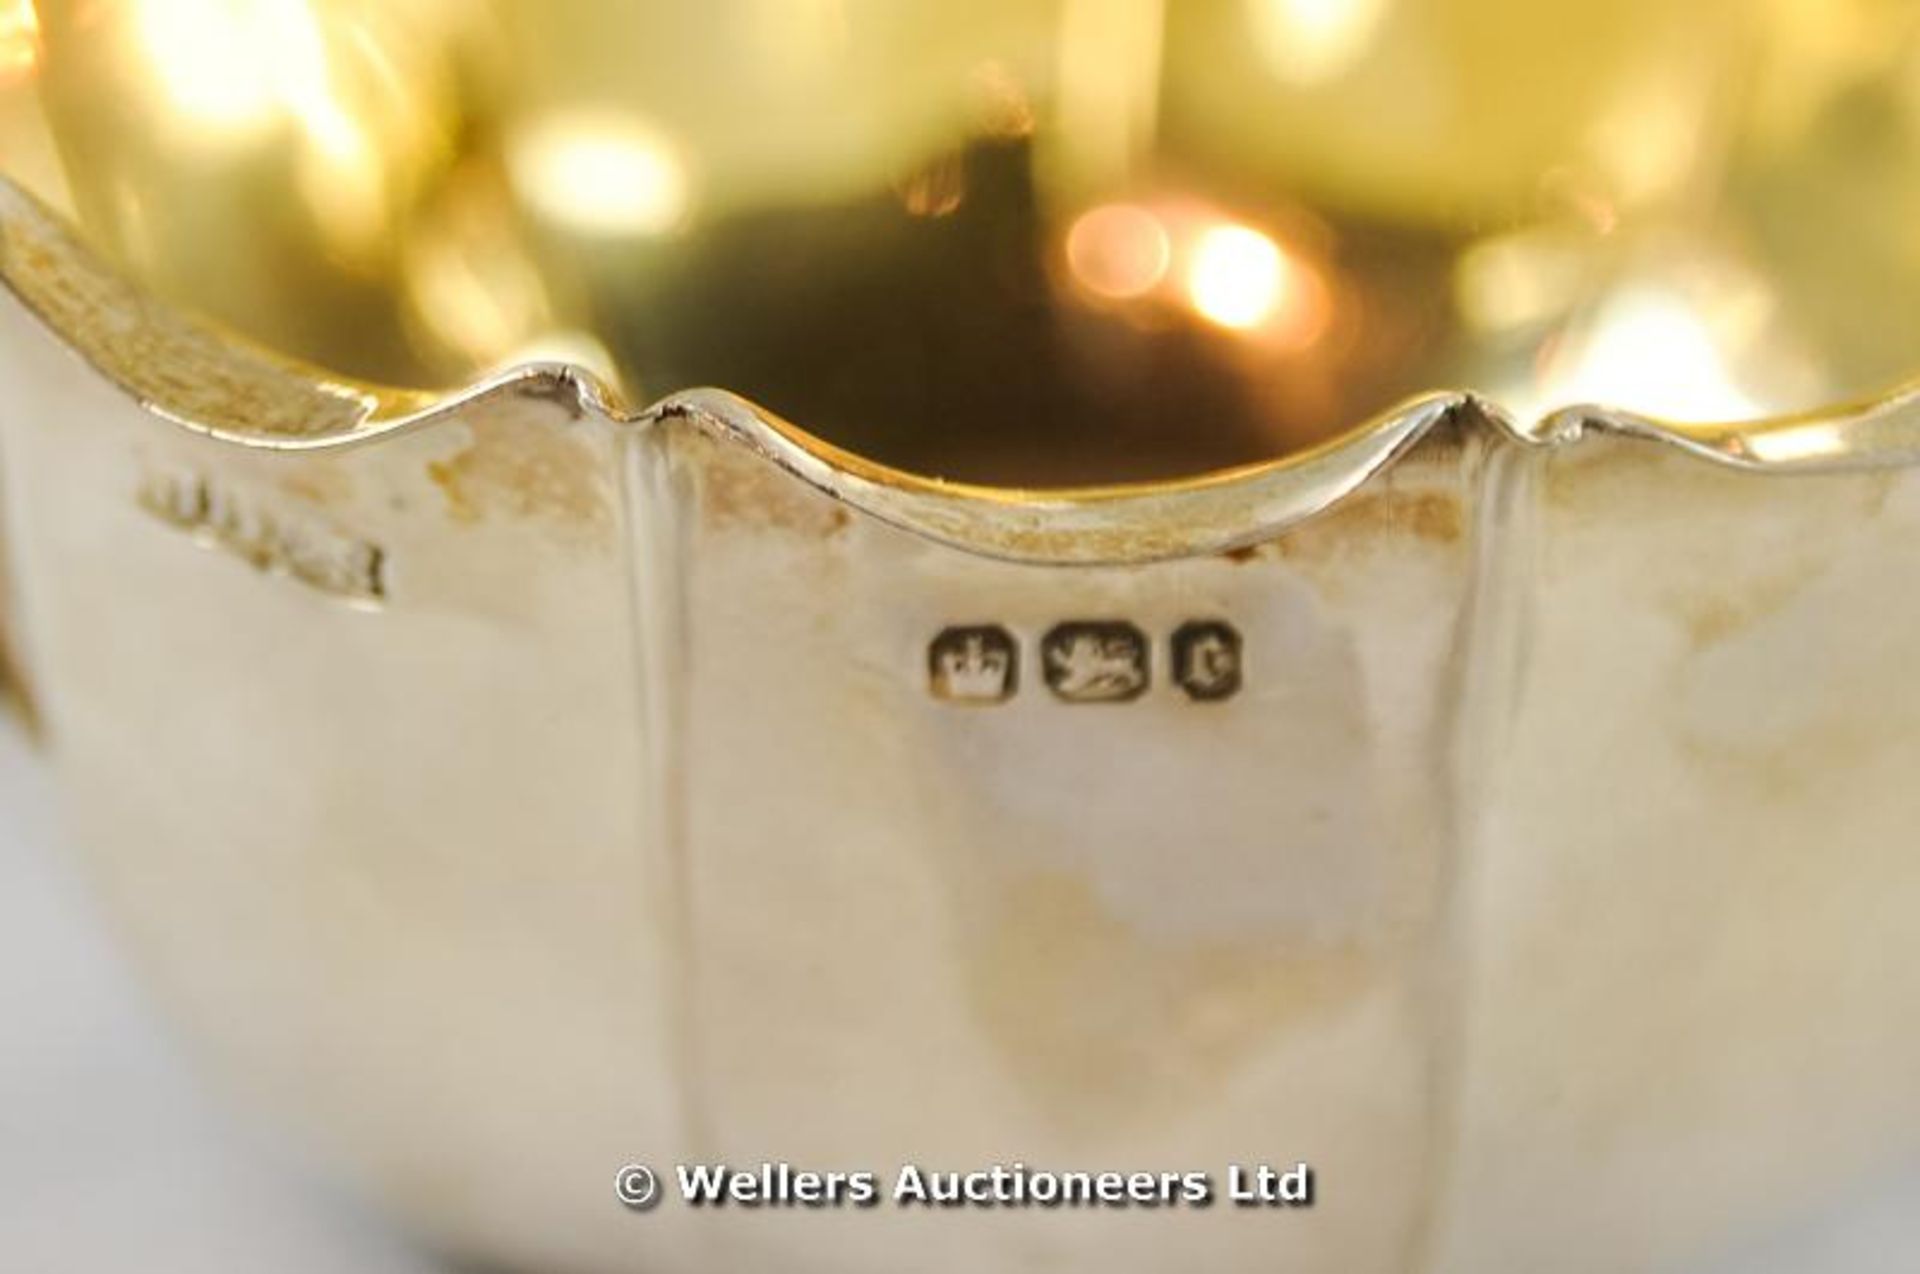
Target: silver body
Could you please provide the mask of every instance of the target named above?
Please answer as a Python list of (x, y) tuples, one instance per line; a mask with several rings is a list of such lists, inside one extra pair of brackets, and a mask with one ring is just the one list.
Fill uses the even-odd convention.
[[(1590, 411), (1522, 429), (1460, 394), (1420, 401), (1305, 459), (1189, 485), (1060, 496), (976, 492), (874, 471), (716, 393), (628, 414), (568, 369), (536, 368), (396, 418), (199, 334), (117, 287), (29, 203), (0, 202), (0, 433), (12, 628), (83, 853), (154, 986), (235, 1086), (451, 1249), (532, 1270), (1093, 1270), (1622, 1271), (1691, 1260), (1920, 1150), (1920, 867), (1912, 850), (1920, 815), (1920, 495), (1906, 405), (1752, 434), (1675, 431)], [(1320, 1192), (1311, 1211), (660, 1212), (637, 1218), (613, 1199), (614, 1170), (632, 1160), (894, 1171), (900, 1164), (1225, 1171), (1230, 1164), (1311, 1162)], [(1124, 702), (1074, 702), (1048, 684), (1047, 634), (1071, 622), (1130, 623), (1148, 641), (1147, 687)], [(1014, 640), (1018, 682), (1003, 702), (959, 702), (938, 692), (929, 646), (953, 626), (991, 626)], [(1203, 702), (1182, 691), (1169, 636), (1194, 620), (1227, 621), (1244, 642), (1239, 692)]]

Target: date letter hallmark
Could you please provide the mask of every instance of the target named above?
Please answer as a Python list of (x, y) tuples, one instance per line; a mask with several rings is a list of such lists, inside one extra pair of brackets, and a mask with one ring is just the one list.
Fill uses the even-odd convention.
[(361, 604), (378, 604), (386, 598), (386, 553), (376, 544), (348, 535), (308, 512), (272, 507), (267, 496), (222, 486), (197, 473), (150, 474), (142, 483), (137, 498), (141, 507), (162, 521), (193, 534), (200, 542), (224, 549), (262, 571), (287, 575), (309, 586)]
[(1240, 689), (1242, 680), (1242, 644), (1237, 630), (1220, 621), (1197, 621), (1184, 624), (1172, 636), (1173, 677), (1191, 699), (1201, 703), (1228, 699)]

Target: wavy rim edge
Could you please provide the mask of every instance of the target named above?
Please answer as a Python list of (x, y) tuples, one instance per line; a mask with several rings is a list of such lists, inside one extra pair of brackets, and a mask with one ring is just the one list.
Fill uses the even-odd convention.
[(1570, 405), (1525, 422), (1472, 391), (1437, 391), (1405, 401), (1312, 448), (1254, 464), (1182, 478), (1107, 486), (1016, 488), (950, 482), (885, 465), (834, 446), (745, 399), (719, 389), (680, 390), (636, 411), (586, 368), (567, 363), (527, 362), (449, 392), (406, 391), (340, 380), (192, 319), (127, 282), (78, 239), (60, 216), (0, 175), (0, 283), (58, 341), (151, 414), (205, 437), (252, 449), (305, 452), (356, 446), (447, 421), (501, 397), (555, 399), (611, 425), (642, 428), (680, 420), (747, 449), (848, 506), (941, 542), (990, 556), (1045, 562), (1133, 562), (1232, 550), (1270, 537), (1328, 509), (1393, 465), (1443, 420), (1476, 423), (1510, 444), (1560, 449), (1596, 433), (1656, 443), (1722, 466), (1762, 473), (1833, 472), (1920, 465), (1920, 382), (1871, 399), (1798, 414), (1721, 423), (1683, 424), (1593, 404)]

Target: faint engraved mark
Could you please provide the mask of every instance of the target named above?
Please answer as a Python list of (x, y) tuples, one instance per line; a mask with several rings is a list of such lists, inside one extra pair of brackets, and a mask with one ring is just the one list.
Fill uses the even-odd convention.
[(377, 545), (342, 532), (311, 514), (271, 507), (267, 497), (221, 486), (196, 473), (151, 474), (141, 485), (137, 500), (149, 513), (235, 555), (264, 571), (283, 573), (317, 589), (362, 602), (379, 602), (385, 598), (385, 552)]
[(1047, 684), (1058, 697), (1071, 702), (1125, 702), (1139, 697), (1149, 685), (1148, 641), (1141, 631), (1129, 623), (1084, 621), (1059, 624), (1047, 634), (1042, 644), (1043, 671)]
[(1237, 693), (1243, 682), (1242, 638), (1232, 626), (1222, 621), (1192, 621), (1175, 630), (1172, 640), (1173, 677), (1192, 700), (1205, 702), (1223, 700)]
[(929, 648), (929, 665), (932, 694), (945, 701), (964, 704), (994, 704), (1009, 700), (1018, 688), (1018, 653), (1016, 641), (1003, 627), (988, 625), (948, 627), (938, 634)]

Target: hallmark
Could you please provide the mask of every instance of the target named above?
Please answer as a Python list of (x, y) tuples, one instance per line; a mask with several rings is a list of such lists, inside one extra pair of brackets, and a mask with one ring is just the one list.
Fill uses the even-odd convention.
[[(1129, 622), (1084, 620), (1059, 623), (1046, 633), (1040, 644), (1041, 676), (1056, 698), (1069, 703), (1126, 703), (1142, 697), (1151, 686), (1152, 664), (1149, 638)], [(949, 626), (938, 633), (927, 650), (931, 694), (941, 701), (965, 705), (995, 705), (1012, 700), (1019, 688), (1020, 645), (1008, 629), (996, 624)], [(1194, 619), (1173, 630), (1168, 647), (1167, 677), (1194, 703), (1229, 700), (1241, 690), (1245, 673), (1242, 636), (1234, 626), (1219, 619)]]
[(150, 475), (139, 487), (138, 504), (164, 522), (189, 532), (203, 543), (220, 547), (265, 572), (284, 574), (319, 590), (366, 603), (384, 600), (386, 555), (379, 545), (348, 535), (311, 514), (272, 507), (263, 496), (219, 485), (200, 474), (176, 473)]
[(1147, 637), (1137, 628), (1125, 622), (1082, 622), (1062, 623), (1051, 630), (1043, 640), (1043, 671), (1048, 686), (1059, 698), (1072, 702), (1124, 702), (1137, 698), (1147, 689), (1150, 679)]
[(1229, 698), (1240, 689), (1242, 680), (1242, 642), (1237, 631), (1223, 621), (1189, 621), (1174, 632), (1172, 639), (1172, 675), (1177, 684), (1195, 701), (1208, 702)]
[(945, 629), (934, 639), (929, 654), (929, 668), (933, 695), (946, 701), (965, 704), (990, 704), (1003, 702), (1013, 696), (1018, 683), (1018, 655), (1014, 638), (1004, 629), (997, 626), (958, 626)]

